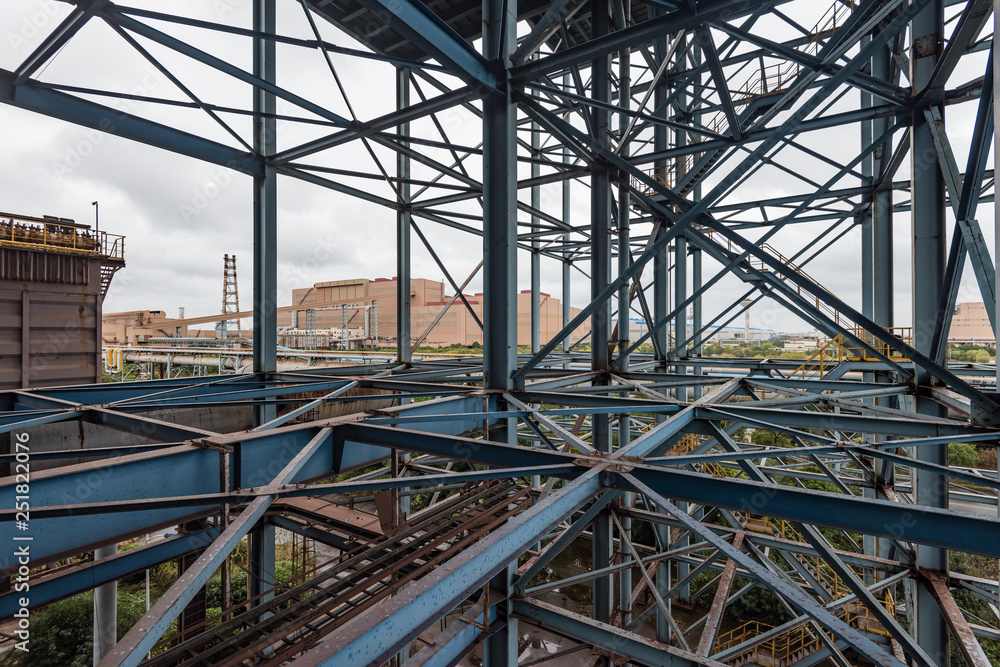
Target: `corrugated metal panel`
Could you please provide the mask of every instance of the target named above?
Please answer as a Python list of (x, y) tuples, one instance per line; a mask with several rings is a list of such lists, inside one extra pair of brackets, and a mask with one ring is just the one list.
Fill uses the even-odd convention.
[[(4, 248), (0, 250), (0, 389), (53, 386), (92, 383), (99, 378), (101, 309), (100, 282), (100, 259)], [(25, 329), (28, 334), (27, 348), (23, 343)]]

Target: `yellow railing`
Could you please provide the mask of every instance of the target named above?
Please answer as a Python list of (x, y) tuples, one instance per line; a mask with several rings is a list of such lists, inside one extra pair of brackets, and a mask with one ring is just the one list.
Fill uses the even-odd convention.
[[(793, 554), (796, 559), (804, 566), (831, 595), (835, 599), (849, 595), (851, 591), (837, 574), (819, 558), (800, 554)], [(749, 515), (741, 516), (745, 529), (774, 536), (799, 543), (806, 543), (805, 539), (797, 529), (790, 523), (784, 520), (767, 517), (756, 517)]]
[(95, 255), (107, 258), (124, 260), (125, 237), (98, 230), (93, 230), (66, 220), (49, 220), (27, 219), (3, 214), (0, 218), (0, 245), (39, 249), (67, 253)]
[[(676, 444), (667, 453), (668, 456), (674, 456), (689, 453), (698, 448), (703, 442), (702, 438), (696, 434), (689, 433), (682, 436)], [(736, 476), (738, 473), (731, 472), (716, 462), (705, 462), (694, 464), (694, 468), (700, 472), (712, 475), (718, 477), (729, 477)]]
[[(875, 361), (879, 359), (866, 349), (849, 340), (839, 333), (820, 347), (801, 365), (792, 372), (789, 377), (813, 378), (817, 376), (821, 379), (835, 366), (845, 361)], [(907, 361), (906, 357), (902, 356), (886, 342), (860, 327), (852, 327), (850, 332), (879, 353), (895, 361)], [(890, 327), (885, 330), (906, 344), (910, 344), (912, 340), (912, 327)]]
[[(737, 654), (727, 658), (727, 662), (736, 662), (748, 657), (759, 663), (764, 658), (771, 666), (790, 665), (819, 650), (823, 643), (822, 638), (807, 625), (801, 625), (788, 632), (756, 645), (748, 647)], [(837, 616), (850, 626), (865, 632), (888, 636), (890, 635), (868, 609), (855, 599), (837, 612)], [(758, 621), (751, 621), (720, 635), (717, 640), (717, 652), (737, 646), (774, 629), (775, 627)], [(881, 601), (889, 613), (895, 615), (895, 605), (891, 592), (887, 590)], [(832, 640), (836, 639), (835, 635), (827, 631), (827, 636)]]
[[(805, 544), (806, 540), (792, 524), (785, 520), (762, 516), (737, 514), (746, 530), (771, 535), (786, 540)], [(808, 568), (835, 600), (853, 593), (837, 573), (818, 557), (794, 554), (797, 560)], [(867, 617), (868, 610), (857, 601), (852, 601), (847, 608), (850, 612), (852, 604), (859, 608), (851, 611), (854, 617)], [(886, 589), (882, 601), (888, 611), (894, 614), (895, 606), (891, 591)], [(878, 630), (873, 629), (872, 632), (883, 632), (880, 625)]]

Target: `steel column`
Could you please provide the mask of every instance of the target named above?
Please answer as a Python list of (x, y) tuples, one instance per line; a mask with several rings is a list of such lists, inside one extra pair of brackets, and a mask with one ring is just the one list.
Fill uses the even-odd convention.
[[(277, 203), (276, 172), (274, 166), (265, 164), (262, 176), (255, 176), (253, 183), (253, 292), (254, 372), (268, 373), (277, 371)], [(253, 69), (256, 77), (273, 84), (276, 79), (276, 55), (275, 42), (267, 37), (276, 34), (275, 0), (253, 0), (253, 26), (258, 36), (253, 39)], [(276, 98), (274, 93), (259, 87), (253, 88), (254, 129), (254, 151), (258, 156), (269, 157), (276, 153)], [(256, 425), (261, 425), (276, 418), (274, 405), (262, 405), (255, 408)]]
[[(397, 304), (397, 323), (396, 332), (398, 360), (406, 364), (411, 361), (411, 288), (410, 284), (411, 238), (410, 183), (410, 156), (402, 152), (397, 152), (396, 169), (398, 180), (398, 198), (401, 208), (397, 213), (396, 245)], [(410, 104), (410, 82), (411, 72), (409, 68), (401, 67), (396, 70), (396, 101), (397, 113), (405, 110)], [(400, 143), (405, 146), (405, 138), (409, 136), (410, 126), (407, 122), (399, 125), (397, 130)]]
[[(117, 581), (112, 581), (96, 587), (94, 591), (93, 606), (93, 664), (97, 665), (111, 650), (117, 642)], [(112, 544), (95, 550), (94, 555), (94, 563), (117, 554), (117, 544)]]
[[(531, 241), (530, 274), (530, 343), (532, 353), (537, 353), (540, 348), (540, 332), (541, 328), (540, 305), (540, 277), (541, 241), (536, 234)], [(537, 162), (540, 158), (540, 130), (537, 123), (532, 122), (530, 139), (532, 164), (530, 168), (532, 179), (538, 178), (540, 174), (540, 166)], [(534, 185), (531, 189), (531, 206), (533, 211), (541, 211), (540, 198), (540, 185)], [(533, 214), (531, 218), (531, 233), (539, 232), (540, 217)]]
[[(490, 92), (483, 101), (483, 174), (484, 304), (484, 363), (485, 387), (492, 389), (507, 389), (511, 387), (511, 375), (516, 366), (517, 227), (516, 162), (516, 112), (507, 87)], [(499, 72), (510, 66), (509, 56), (516, 48), (516, 2), (503, 2), (499, 0), (484, 0), (483, 8), (484, 24), (483, 48), (491, 70)]]
[[(610, 228), (611, 214), (610, 177), (607, 165), (602, 162), (594, 162), (591, 167), (591, 296), (594, 300), (610, 283)], [(610, 368), (610, 301), (603, 301), (591, 319), (591, 348), (592, 370), (599, 374), (594, 381), (595, 386), (607, 385)], [(593, 526), (593, 569), (609, 567), (613, 551), (611, 518), (606, 512), (595, 518)], [(610, 56), (600, 56), (592, 61), (592, 97), (597, 103), (611, 104), (610, 68)], [(605, 622), (610, 621), (613, 605), (612, 577), (605, 575), (594, 580), (594, 619)], [(611, 437), (609, 415), (595, 414), (591, 416), (593, 435), (591, 444), (598, 451), (611, 452)], [(593, 37), (599, 37), (609, 32), (609, 0), (591, 0), (592, 24)], [(592, 111), (593, 134), (604, 147), (609, 147), (610, 114), (605, 106), (595, 106)]]
[[(938, 168), (931, 130), (924, 113), (925, 109), (942, 104), (942, 90), (924, 90), (930, 81), (943, 43), (943, 0), (933, 0), (912, 19), (911, 80), (915, 93), (924, 93), (920, 103), (914, 104), (911, 111), (911, 174), (913, 261), (913, 345), (920, 352), (934, 357), (933, 334), (939, 313), (941, 288), (944, 283), (946, 238), (944, 184), (941, 172)], [(933, 658), (947, 665), (949, 652), (948, 631), (933, 595), (923, 586), (917, 591), (914, 629), (919, 645)], [(919, 504), (932, 507), (947, 508), (947, 481), (942, 475), (916, 470), (916, 499)], [(917, 566), (934, 571), (948, 571), (948, 550), (920, 545), (917, 549)], [(947, 447), (920, 448), (916, 456), (922, 461), (947, 466)], [(917, 397), (917, 412), (933, 416), (944, 416), (943, 407), (927, 398)], [(917, 366), (915, 378), (918, 385), (930, 385), (934, 376)]]

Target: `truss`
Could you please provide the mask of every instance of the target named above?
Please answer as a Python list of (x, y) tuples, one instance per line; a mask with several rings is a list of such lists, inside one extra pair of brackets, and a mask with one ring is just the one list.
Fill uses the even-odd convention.
[[(993, 321), (996, 273), (975, 212), (995, 195), (988, 158), (994, 118), (992, 4), (981, 0), (844, 0), (538, 1), (253, 0), (251, 16), (79, 0), (66, 3), (60, 23), (14, 71), (0, 71), (1, 102), (226, 167), (254, 179), (254, 374), (1, 393), (0, 430), (13, 443), (3, 462), (16, 467), (18, 433), (40, 443), (53, 434), (79, 433), (80, 443), (32, 450), (31, 500), (32, 607), (102, 585), (166, 560), (183, 558), (185, 573), (100, 663), (138, 665), (180, 617), (180, 635), (150, 664), (369, 664), (448, 665), (477, 650), (488, 665), (518, 665), (518, 627), (536, 626), (563, 638), (595, 664), (947, 664), (952, 640), (968, 665), (989, 665), (983, 643), (1000, 641), (997, 581), (949, 571), (949, 551), (1000, 558), (997, 472), (949, 466), (946, 447), (954, 441), (997, 447), (995, 366), (946, 362), (946, 338), (967, 261)], [(394, 362), (322, 371), (276, 372), (277, 181), (291, 178), (390, 209), (396, 214), (398, 354)], [(408, 322), (412, 231), (484, 331), (484, 357), (415, 361)], [(703, 341), (762, 300), (788, 310), (833, 341), (809, 362), (702, 357)], [(225, 612), (217, 631), (190, 624), (191, 601), (247, 535), (252, 551), (251, 603)], [(114, 38), (164, 82), (149, 92), (95, 87), (63, 61), (90, 56), (92, 69), (131, 67), (73, 50), (89, 30)], [(281, 593), (273, 588), (275, 526), (324, 542), (345, 554), (334, 570)], [(350, 530), (302, 515), (301, 498), (387, 491), (383, 531)], [(894, 214), (908, 214), (912, 233), (912, 322), (897, 317), (893, 279)], [(563, 329), (547, 342), (538, 334), (541, 261), (562, 266)], [(837, 277), (823, 260), (860, 237), (860, 305), (823, 286), (816, 275)], [(757, 588), (774, 597), (787, 620), (776, 627), (726, 622), (735, 603)], [(118, 555), (56, 568), (62, 559), (178, 524), (182, 535)], [(525, 257), (532, 273), (532, 352), (517, 354), (517, 266)], [(424, 235), (427, 228), (459, 238), (482, 237), (483, 260), (460, 285), (467, 268)], [(540, 576), (562, 552), (589, 544), (587, 571), (548, 580)], [(17, 477), (0, 482), (5, 540), (15, 538)], [(576, 317), (569, 310), (573, 269), (587, 276), (589, 302)], [(556, 603), (553, 590), (572, 585), (590, 591), (586, 609)], [(950, 140), (944, 110), (971, 121), (966, 147)], [(253, 421), (249, 431), (212, 427), (223, 413)], [(344, 73), (363, 66), (371, 89), (353, 91)], [(569, 335), (590, 329), (589, 351), (572, 351)], [(395, 93), (392, 109), (361, 97), (372, 90)], [(462, 292), (482, 272), (480, 309)], [(407, 497), (430, 495), (430, 508), (410, 514)], [(221, 43), (244, 50), (242, 65), (223, 57)], [(634, 341), (623, 324), (642, 319), (646, 332)], [(17, 594), (0, 595), (4, 615), (17, 611)], [(332, 478), (385, 462), (383, 467), (342, 482)], [(0, 569), (16, 574), (18, 562), (6, 551)], [(958, 604), (979, 599), (992, 616)], [(755, 443), (751, 430), (781, 436)], [(371, 410), (372, 395), (391, 407)]]

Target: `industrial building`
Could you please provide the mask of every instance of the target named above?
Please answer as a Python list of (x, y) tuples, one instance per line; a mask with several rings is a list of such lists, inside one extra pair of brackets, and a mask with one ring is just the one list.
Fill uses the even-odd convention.
[(93, 383), (101, 380), (101, 340), (102, 302), (115, 272), (124, 267), (124, 237), (56, 216), (33, 217), (0, 212), (0, 390)]
[[(41, 618), (66, 600), (94, 610), (78, 641), (96, 665), (447, 666), (902, 666), (994, 665), (1000, 652), (999, 403), (995, 363), (948, 363), (947, 342), (966, 268), (996, 332), (996, 268), (984, 204), (995, 200), (997, 6), (988, 0), (335, 0), (139, 3), (71, 0), (35, 29), (39, 37), (0, 73), (0, 103), (172, 152), (242, 178), (246, 235), (253, 238), (252, 287), (223, 319), (252, 318), (245, 363), (210, 376), (38, 387), (0, 391), (1, 459), (14, 475), (0, 478), (0, 568), (11, 587), (0, 592), (8, 655), (48, 656)], [(335, 235), (362, 223), (372, 239), (361, 255), (390, 239), (394, 267), (370, 267), (396, 280), (319, 283), (296, 294), (303, 302), (277, 307), (282, 232), (305, 208), (281, 203), (315, 187), (329, 197), (318, 229)], [(757, 303), (780, 306), (824, 340), (807, 360), (701, 357), (708, 332), (744, 326)], [(379, 356), (343, 351), (337, 366), (280, 365), (279, 331), (330, 329), (373, 326), (371, 303), (378, 302), (378, 337), (395, 337), (396, 353)], [(427, 359), (415, 353), (429, 317), (444, 312), (442, 342), (482, 336), (482, 355)], [(93, 31), (164, 75), (162, 89), (136, 92), (120, 52), (72, 49)], [(147, 311), (114, 336), (185, 336), (184, 327), (218, 323), (220, 317), (164, 318)], [(140, 591), (146, 570), (171, 572), (127, 624), (116, 616), (120, 590)], [(414, 276), (414, 261), (429, 256), (449, 287)], [(94, 275), (72, 288), (85, 313), (98, 294)], [(23, 368), (32, 353), (4, 339), (4, 362)], [(482, 261), (467, 278), (454, 270), (471, 246)], [(194, 244), (207, 238), (193, 229), (176, 231)], [(635, 338), (618, 323), (645, 321)]]
[[(290, 327), (301, 332), (295, 336), (304, 337), (304, 327), (311, 305), (328, 304), (325, 308), (313, 311), (313, 330), (335, 330), (360, 325), (368, 337), (375, 337), (383, 343), (371, 347), (395, 347), (398, 322), (399, 280), (395, 278), (341, 280), (315, 283), (312, 287), (293, 289), (291, 302), (298, 310), (283, 312), (278, 318), (278, 328)], [(446, 294), (444, 282), (411, 277), (409, 303), (410, 331), (427, 347), (445, 347), (455, 344), (465, 346), (483, 343), (483, 293), (469, 293), (460, 297)], [(537, 323), (541, 340), (548, 341), (558, 333), (563, 326), (564, 308), (559, 299), (545, 293), (539, 293)], [(532, 341), (533, 312), (531, 290), (525, 290), (516, 295), (517, 345), (530, 345)], [(570, 336), (571, 345), (589, 334), (589, 321), (585, 321)], [(568, 308), (572, 318), (579, 314), (580, 308)], [(301, 341), (292, 341), (291, 347), (302, 347)], [(364, 311), (364, 306), (375, 304), (374, 310)], [(373, 315), (377, 321), (376, 330), (372, 329)]]
[(958, 344), (967, 343), (995, 345), (996, 338), (986, 306), (981, 302), (965, 302), (956, 304), (948, 337), (948, 342)]

